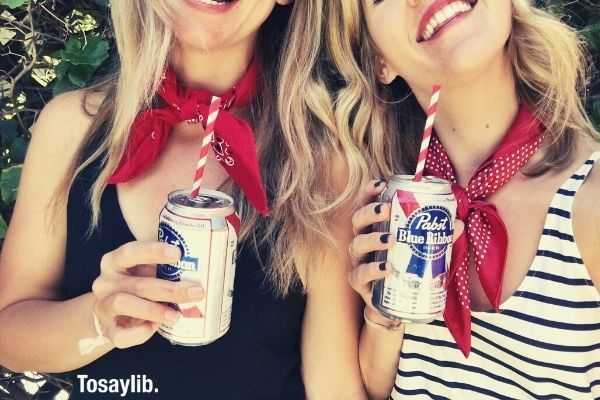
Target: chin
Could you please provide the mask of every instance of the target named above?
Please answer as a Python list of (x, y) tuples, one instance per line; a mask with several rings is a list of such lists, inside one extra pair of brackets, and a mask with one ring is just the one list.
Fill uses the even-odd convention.
[(204, 29), (199, 31), (197, 26), (190, 30), (179, 30), (176, 36), (178, 41), (183, 47), (205, 51), (209, 51), (213, 50), (222, 49), (229, 46), (233, 40), (233, 34), (219, 29)]
[(432, 68), (434, 75), (442, 77), (441, 81), (447, 82), (451, 85), (454, 82), (462, 82), (490, 74), (495, 70), (502, 67), (506, 58), (505, 43), (499, 42), (493, 45), (489, 41), (481, 40), (470, 40), (463, 42), (457, 43), (451, 48), (447, 48), (446, 51), (440, 53), (433, 59)]

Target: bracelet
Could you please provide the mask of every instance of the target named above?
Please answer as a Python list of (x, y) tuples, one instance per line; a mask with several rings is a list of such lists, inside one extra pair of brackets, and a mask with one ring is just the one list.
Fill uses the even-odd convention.
[(367, 311), (366, 306), (363, 311), (363, 315), (365, 322), (367, 325), (379, 330), (383, 330), (387, 331), (392, 332), (400, 331), (404, 329), (404, 325), (401, 321), (395, 322), (390, 323), (392, 324), (384, 324), (371, 320), (367, 315)]
[(93, 352), (96, 348), (104, 346), (106, 344), (110, 343), (110, 341), (103, 333), (101, 327), (100, 322), (96, 314), (93, 312), (94, 325), (97, 336), (95, 337), (86, 338), (79, 340), (78, 345), (80, 354), (83, 356), (87, 355)]

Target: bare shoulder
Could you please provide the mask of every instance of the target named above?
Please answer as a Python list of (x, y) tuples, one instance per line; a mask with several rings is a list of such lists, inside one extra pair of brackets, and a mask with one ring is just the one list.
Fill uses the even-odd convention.
[(91, 93), (84, 90), (78, 90), (59, 95), (53, 99), (45, 106), (31, 130), (32, 136), (27, 153), (17, 200), (17, 208), (26, 203), (28, 208), (36, 206), (43, 207), (43, 202), (35, 199), (43, 200), (47, 202), (57, 190), (62, 187), (65, 179), (72, 167), (80, 147), (87, 135), (94, 118), (94, 109), (97, 111), (103, 99), (99, 94)]
[[(573, 220), (573, 224), (578, 246), (582, 254), (583, 260), (589, 271), (593, 281), (600, 292), (600, 208), (598, 202), (600, 198), (600, 159), (595, 164), (577, 195), (574, 205)], [(600, 144), (594, 143), (587, 147), (588, 154), (594, 151), (600, 151)]]
[(32, 129), (32, 136), (45, 136), (47, 140), (51, 140), (60, 145), (76, 146), (80, 143), (88, 130), (93, 120), (95, 112), (97, 112), (104, 98), (101, 93), (89, 92), (85, 90), (76, 90), (59, 95), (54, 98), (44, 107)]

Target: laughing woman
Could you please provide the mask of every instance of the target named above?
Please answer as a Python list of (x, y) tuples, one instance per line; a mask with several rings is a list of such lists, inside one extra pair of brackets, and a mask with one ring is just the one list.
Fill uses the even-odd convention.
[[(121, 65), (115, 77), (91, 89), (60, 96), (47, 105), (36, 124), (9, 233), (4, 245), (0, 266), (0, 363), (15, 371), (33, 370), (43, 372), (74, 371), (74, 399), (128, 397), (175, 399), (288, 400), (365, 398), (357, 360), (359, 322), (357, 297), (347, 283), (347, 245), (351, 238), (343, 186), (321, 173), (353, 171), (356, 180), (364, 166), (345, 156), (349, 141), (335, 136), (331, 103), (318, 66), (323, 5), (321, 0), (197, 0), (159, 1), (129, 0), (112, 2), (111, 11)], [(177, 262), (181, 255), (176, 247), (156, 242), (158, 215), (171, 191), (191, 186), (208, 106), (212, 93), (224, 98), (214, 133), (218, 139), (210, 153), (204, 176), (204, 187), (232, 193), (242, 216), (231, 329), (222, 339), (203, 347), (174, 346), (155, 332), (160, 324), (173, 325), (182, 316), (163, 303), (184, 303), (204, 298), (206, 287), (155, 279), (155, 264)], [(257, 146), (260, 173), (252, 174), (256, 167), (254, 141)]]
[[(384, 398), (455, 399), (596, 399), (600, 397), (600, 213), (600, 179), (598, 135), (585, 114), (581, 99), (586, 81), (582, 43), (574, 32), (548, 13), (535, 8), (529, 0), (333, 0), (330, 27), (330, 50), (346, 85), (337, 96), (339, 129), (348, 128), (383, 174), (412, 172), (432, 86), (438, 82), (443, 86), (426, 173), (452, 181), (459, 201), (458, 217), (465, 222), (465, 233), (454, 245), (447, 305), (443, 316), (428, 324), (403, 324), (384, 318), (373, 308), (370, 298), (371, 282), (389, 274), (390, 265), (361, 264), (352, 275), (352, 283), (367, 303), (360, 345), (360, 365), (369, 392), (374, 399)], [(389, 206), (370, 203), (358, 211), (353, 218), (355, 232), (389, 217)], [(358, 234), (350, 248), (357, 260), (388, 246), (380, 233)], [(374, 197), (385, 185), (369, 186), (364, 192)]]

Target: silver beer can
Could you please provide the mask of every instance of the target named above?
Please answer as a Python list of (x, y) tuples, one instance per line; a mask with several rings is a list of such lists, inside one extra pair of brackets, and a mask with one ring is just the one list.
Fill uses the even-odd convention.
[(451, 257), (457, 204), (448, 181), (432, 177), (425, 177), (419, 182), (413, 182), (413, 176), (405, 175), (397, 175), (390, 178), (387, 189), (380, 195), (380, 201), (391, 203), (391, 219), (374, 227), (376, 231), (389, 232), (395, 243), (391, 250), (376, 253), (376, 260), (390, 263), (393, 273), (386, 278), (373, 283), (372, 305), (388, 318), (410, 323), (424, 323), (431, 322), (442, 314), (445, 308), (449, 269)]
[(180, 190), (171, 193), (159, 219), (158, 236), (159, 241), (175, 245), (180, 249), (182, 256), (177, 264), (162, 264), (157, 266), (157, 278), (173, 281), (185, 281), (198, 283), (205, 289), (205, 298), (201, 301), (182, 304), (169, 304), (183, 315), (173, 326), (161, 325), (158, 332), (172, 343), (187, 346), (199, 346), (206, 345), (217, 340), (227, 332), (230, 326), (233, 298), (237, 242), (237, 226), (239, 226), (233, 200), (230, 196), (218, 191), (204, 190), (195, 198), (189, 198), (190, 190)]

